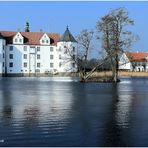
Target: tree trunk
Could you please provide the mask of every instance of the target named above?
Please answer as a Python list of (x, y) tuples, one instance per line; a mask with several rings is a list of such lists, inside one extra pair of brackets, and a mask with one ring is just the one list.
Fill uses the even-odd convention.
[(113, 82), (117, 83), (118, 81), (118, 71), (115, 67), (114, 72)]
[(113, 68), (114, 66), (113, 71), (113, 82), (117, 83), (118, 81), (118, 67), (119, 69), (118, 60), (118, 54), (116, 52), (115, 63), (114, 65)]
[(85, 75), (83, 74), (83, 70), (82, 72), (79, 72), (80, 82), (86, 82)]

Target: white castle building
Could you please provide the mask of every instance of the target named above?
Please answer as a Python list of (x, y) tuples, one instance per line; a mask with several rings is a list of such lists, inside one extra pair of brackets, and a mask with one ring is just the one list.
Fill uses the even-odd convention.
[(77, 68), (74, 61), (70, 60), (72, 56), (75, 58), (77, 53), (77, 43), (75, 39), (70, 32), (68, 28), (68, 26), (66, 30), (62, 37), (61, 38), (59, 34), (55, 33), (32, 32), (29, 31), (29, 23), (26, 23), (26, 25), (25, 32), (16, 32), (4, 31), (0, 31), (0, 75), (8, 76), (11, 75), (21, 76), (42, 75), (55, 72), (57, 73), (61, 73), (76, 72)]

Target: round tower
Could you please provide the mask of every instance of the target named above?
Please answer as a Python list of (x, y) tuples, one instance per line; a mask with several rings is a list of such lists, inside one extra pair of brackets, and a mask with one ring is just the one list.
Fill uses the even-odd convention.
[(57, 44), (57, 48), (58, 48), (59, 55), (61, 58), (59, 59), (59, 63), (61, 63), (59, 68), (60, 70), (60, 72), (76, 72), (77, 70), (76, 62), (77, 50), (77, 42), (69, 30), (68, 26), (67, 26), (65, 31), (63, 35), (61, 36), (60, 40)]

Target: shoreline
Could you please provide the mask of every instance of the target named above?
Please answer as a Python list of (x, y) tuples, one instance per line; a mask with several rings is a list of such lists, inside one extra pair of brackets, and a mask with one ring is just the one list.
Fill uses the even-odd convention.
[[(46, 75), (42, 74), (36, 75), (29, 75), (31, 76), (27, 75), (18, 75), (20, 74), (16, 75), (13, 75), (1, 76), (1, 78), (4, 77), (51, 77), (49, 78), (56, 77), (62, 77), (60, 78), (67, 77), (79, 77), (79, 74), (77, 73), (58, 73), (60, 74), (50, 75)], [(131, 72), (123, 71), (119, 71), (118, 74), (119, 77), (148, 77), (148, 72)], [(90, 77), (90, 79), (99, 78), (99, 79), (104, 78), (108, 79), (109, 78), (112, 76), (112, 72), (110, 71), (102, 71), (98, 72), (94, 72), (92, 75), (92, 77)]]
[[(133, 72), (119, 71), (118, 74), (119, 77), (148, 77), (148, 72)], [(111, 71), (103, 71), (99, 72), (95, 72), (93, 75), (93, 77), (109, 77), (113, 74), (112, 73)]]

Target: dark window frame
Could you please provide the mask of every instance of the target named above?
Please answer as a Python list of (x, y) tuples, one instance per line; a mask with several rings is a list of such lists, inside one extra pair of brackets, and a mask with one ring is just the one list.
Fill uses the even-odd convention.
[(41, 64), (39, 63), (37, 63), (37, 67), (40, 68), (41, 66)]
[(13, 59), (13, 54), (9, 54), (9, 59)]
[(9, 68), (10, 66), (12, 69), (13, 65), (13, 62), (10, 62), (9, 64)]
[(27, 68), (25, 67), (27, 67), (27, 62), (24, 62), (23, 67)]

